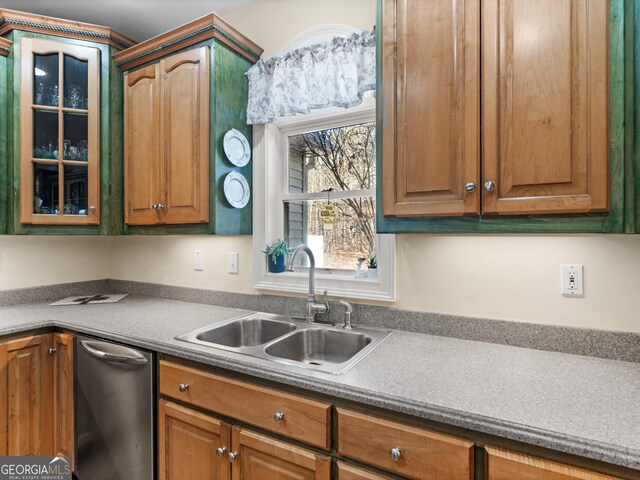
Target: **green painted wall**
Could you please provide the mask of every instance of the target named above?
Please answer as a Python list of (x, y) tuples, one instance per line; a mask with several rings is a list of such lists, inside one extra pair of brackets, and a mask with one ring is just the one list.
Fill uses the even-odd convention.
[[(112, 125), (112, 110), (117, 107), (122, 111), (122, 76), (111, 60), (111, 56), (116, 50), (107, 45), (79, 40), (14, 30), (7, 37), (14, 42), (14, 49), (9, 58), (7, 86), (9, 93), (7, 101), (10, 138), (8, 144), (9, 151), (8, 156), (9, 166), (10, 198), (7, 211), (8, 221), (8, 233), (15, 234), (86, 234), (91, 235), (117, 233), (122, 232), (122, 195), (114, 196), (112, 190), (117, 193), (122, 191), (121, 180), (122, 174), (121, 129), (117, 129), (118, 118), (114, 117), (115, 126)], [(19, 220), (20, 208), (19, 200), (20, 182), (19, 133), (20, 117), (20, 108), (19, 104), (21, 67), (20, 56), (20, 41), (22, 37), (51, 39), (59, 42), (99, 48), (101, 59), (100, 87), (101, 105), (100, 126), (101, 148), (100, 170), (101, 174), (101, 224), (97, 226), (64, 226), (22, 225)]]
[[(634, 176), (640, 181), (640, 177), (634, 175), (633, 156), (628, 144), (633, 143), (633, 131), (629, 123), (629, 110), (632, 106), (626, 86), (633, 85), (632, 67), (634, 60), (638, 69), (638, 57), (634, 55), (633, 35), (629, 32), (629, 24), (633, 25), (633, 1), (611, 0), (610, 9), (610, 127), (611, 131), (610, 166), (610, 212), (606, 214), (506, 216), (468, 217), (408, 218), (382, 217), (382, 182), (377, 183), (377, 229), (379, 233), (417, 233), (421, 232), (436, 233), (612, 233), (633, 232), (635, 228), (634, 204), (640, 205), (640, 199), (634, 199)], [(382, 180), (382, 133), (378, 128), (378, 145), (377, 178)], [(381, 35), (378, 35), (378, 92), (382, 89)], [(378, 32), (382, 32), (382, 0), (378, 0)], [(381, 108), (378, 108), (378, 124), (382, 125)], [(635, 0), (637, 6), (640, 0)]]

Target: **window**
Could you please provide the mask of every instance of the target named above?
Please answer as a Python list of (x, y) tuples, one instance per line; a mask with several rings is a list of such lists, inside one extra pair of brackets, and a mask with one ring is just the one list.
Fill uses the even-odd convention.
[[(361, 106), (349, 109), (329, 109), (306, 115), (286, 118), (269, 125), (254, 126), (254, 286), (259, 289), (303, 292), (308, 290), (308, 258), (302, 254), (296, 258), (296, 271), (277, 274), (268, 273), (263, 248), (279, 238), (288, 238), (290, 247), (305, 243), (313, 250), (316, 261), (316, 291), (327, 289), (330, 295), (388, 301), (395, 301), (395, 238), (390, 235), (375, 235), (376, 141), (375, 98), (366, 98)], [(378, 278), (356, 278), (357, 264), (374, 255), (378, 258)], [(336, 215), (332, 222), (324, 222), (322, 212), (329, 203)]]

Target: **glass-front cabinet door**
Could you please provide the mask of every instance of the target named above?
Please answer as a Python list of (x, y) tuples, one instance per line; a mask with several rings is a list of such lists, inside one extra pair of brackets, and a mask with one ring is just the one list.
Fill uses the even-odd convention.
[(100, 104), (99, 91), (99, 49), (34, 38), (22, 38), (21, 43), (22, 62), (20, 94), (20, 182), (21, 224), (34, 224), (96, 225), (100, 223), (100, 145), (99, 132)]

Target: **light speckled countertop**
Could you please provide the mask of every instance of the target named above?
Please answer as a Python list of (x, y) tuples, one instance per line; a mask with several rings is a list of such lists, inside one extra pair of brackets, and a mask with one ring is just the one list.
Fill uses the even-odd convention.
[(286, 365), (175, 340), (174, 336), (250, 312), (241, 310), (175, 301), (132, 296), (116, 304), (61, 307), (34, 304), (0, 307), (0, 336), (45, 327), (58, 327), (114, 340), (176, 356), (350, 400), (560, 451), (640, 470), (640, 364), (441, 337), (396, 331), (345, 375), (337, 376), (309, 371)]

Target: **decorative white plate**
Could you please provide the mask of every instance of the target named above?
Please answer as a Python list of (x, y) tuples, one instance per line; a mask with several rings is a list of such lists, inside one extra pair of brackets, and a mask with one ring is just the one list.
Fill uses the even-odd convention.
[(250, 190), (249, 185), (245, 177), (241, 174), (237, 172), (231, 172), (225, 177), (224, 184), (224, 193), (228, 202), (232, 207), (242, 209), (248, 204), (250, 197)]
[(247, 165), (250, 160), (251, 155), (251, 151), (248, 140), (241, 132), (235, 129), (231, 129), (225, 134), (223, 144), (224, 150), (227, 157), (231, 163), (239, 167)]

